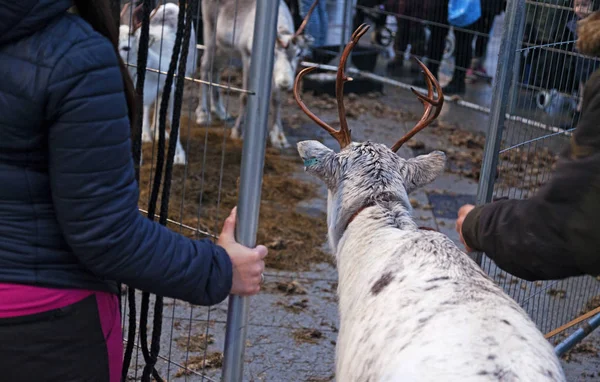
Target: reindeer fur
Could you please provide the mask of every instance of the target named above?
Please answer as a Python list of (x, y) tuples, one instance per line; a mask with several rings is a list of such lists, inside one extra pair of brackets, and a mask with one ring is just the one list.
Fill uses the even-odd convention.
[[(370, 142), (352, 143), (338, 154), (316, 141), (301, 141), (297, 146), (307, 171), (326, 183), (328, 190), (328, 211), (327, 216), (329, 243), (337, 261), (340, 326), (336, 351), (336, 379), (343, 382), (366, 381), (462, 381), (521, 381), (526, 382), (565, 381), (564, 373), (551, 345), (543, 336), (524, 310), (498, 286), (463, 252), (446, 236), (438, 232), (419, 230), (413, 219), (408, 194), (434, 180), (445, 169), (446, 155), (439, 151), (409, 159), (403, 159), (384, 145)], [(346, 227), (349, 218), (366, 206)]]

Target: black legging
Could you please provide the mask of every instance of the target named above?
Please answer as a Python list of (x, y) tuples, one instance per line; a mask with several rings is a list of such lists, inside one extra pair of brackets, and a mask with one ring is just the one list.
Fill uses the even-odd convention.
[(466, 27), (458, 29), (465, 29), (468, 31), (460, 30), (454, 31), (456, 41), (455, 56), (455, 71), (452, 81), (464, 81), (467, 70), (470, 66), (473, 55), (472, 42), (475, 35), (469, 31), (471, 31), (485, 34), (485, 36), (477, 35), (475, 47), (475, 57), (481, 58), (485, 55), (485, 51), (489, 40), (489, 33), (496, 15), (503, 9), (490, 9), (482, 8), (482, 15), (476, 22)]
[[(448, 16), (448, 0), (426, 0), (426, 6), (423, 10), (422, 19), (434, 23), (428, 25), (431, 32), (427, 46), (428, 67), (433, 74), (437, 76), (438, 69), (442, 59), (445, 46), (446, 37), (449, 29), (447, 20)], [(422, 0), (410, 0), (416, 2), (422, 2)]]
[(494, 19), (496, 15), (488, 14), (482, 14), (479, 20), (469, 27), (472, 31), (480, 33), (485, 34), (485, 36), (477, 35), (476, 40), (474, 56), (480, 58), (485, 55), (486, 49), (489, 39), (489, 33), (491, 29)]
[[(411, 45), (411, 54), (412, 54), (418, 57), (425, 55), (425, 37), (424, 28), (421, 22), (401, 17), (396, 17), (397, 26), (397, 30), (394, 43), (394, 49), (397, 54), (401, 54), (406, 51), (409, 44)], [(419, 2), (412, 0), (407, 0), (405, 7), (402, 13), (403, 16), (413, 17), (417, 18), (422, 15), (422, 11)]]

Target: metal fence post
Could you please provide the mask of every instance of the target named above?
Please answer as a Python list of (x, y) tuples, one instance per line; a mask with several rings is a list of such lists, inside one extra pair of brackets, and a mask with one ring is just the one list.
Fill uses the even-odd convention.
[[(505, 18), (505, 23), (498, 57), (498, 61), (490, 113), (490, 123), (486, 138), (476, 200), (477, 205), (491, 202), (493, 196), (494, 186), (499, 156), (499, 151), (502, 138), (507, 106), (510, 96), (510, 92), (514, 69), (512, 64), (515, 58), (518, 43), (522, 37), (520, 33), (520, 27), (525, 17), (525, 0), (508, 0)], [(483, 253), (472, 254), (477, 263), (481, 265)]]
[[(249, 90), (255, 93), (247, 98), (247, 117), (244, 124), (244, 136), (242, 154), (240, 186), (236, 230), (236, 239), (241, 244), (253, 248), (256, 244), (266, 143), (266, 138), (272, 79), (279, 0), (261, 0), (256, 2), (256, 12), (249, 78)], [(247, 297), (229, 296), (229, 303), (226, 330), (222, 381), (237, 382), (242, 380), (249, 302)]]
[[(511, 115), (515, 115), (516, 113), (517, 102), (519, 91), (519, 83), (521, 78), (520, 69), (523, 60), (522, 59), (523, 54), (520, 51), (518, 55), (516, 53), (513, 68), (512, 89), (509, 96), (508, 107), (507, 113)], [(515, 49), (519, 49), (522, 44), (522, 39), (524, 38), (526, 19), (526, 13), (525, 16), (520, 18), (520, 20), (516, 20), (518, 27), (518, 34), (521, 41), (516, 43)], [(527, 10), (526, 5), (524, 8), (524, 12), (528, 11)], [(505, 16), (505, 23), (507, 20)]]

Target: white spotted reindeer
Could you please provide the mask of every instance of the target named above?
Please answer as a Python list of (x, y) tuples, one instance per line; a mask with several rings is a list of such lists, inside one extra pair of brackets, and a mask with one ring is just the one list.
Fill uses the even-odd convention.
[[(201, 59), (200, 80), (207, 81), (220, 82), (220, 74), (231, 57), (241, 56), (244, 89), (248, 89), (251, 57), (257, 0), (202, 0), (202, 10), (204, 39), (206, 47)], [(282, 127), (281, 112), (282, 92), (291, 91), (299, 59), (308, 43), (308, 39), (303, 34), (308, 20), (319, 0), (314, 2), (300, 27), (295, 31), (292, 15), (286, 3), (280, 0), (277, 25), (277, 37), (274, 52), (273, 82), (271, 98), (272, 116), (269, 122), (269, 135), (271, 145), (276, 148), (290, 148)], [(203, 124), (210, 122), (213, 114), (218, 120), (225, 121), (231, 118), (222, 103), (222, 91), (220, 87), (212, 87), (211, 91), (207, 83), (201, 83), (200, 88), (200, 100), (196, 112), (196, 123)], [(232, 139), (239, 139), (243, 136), (241, 127), (243, 123), (247, 97), (247, 93), (240, 93), (240, 109), (231, 134)]]
[[(429, 70), (417, 59), (425, 74), (429, 90), (427, 97), (413, 90), (425, 108), (424, 115), (414, 128), (390, 148), (382, 144), (370, 142), (351, 142), (343, 102), (343, 82), (351, 80), (344, 75), (345, 59), (369, 27), (363, 24), (355, 32), (346, 48), (338, 70), (336, 91), (341, 128), (337, 131), (309, 111), (299, 97), (299, 81), (314, 68), (306, 68), (298, 74), (294, 87), (295, 99), (305, 113), (340, 142), (341, 150), (338, 154), (317, 141), (311, 140), (298, 142), (297, 148), (307, 171), (323, 181), (328, 187), (328, 211), (327, 216), (329, 243), (337, 261), (340, 326), (336, 349), (336, 380), (341, 382), (414, 381), (451, 382), (488, 381), (520, 381), (524, 382), (565, 381), (564, 373), (553, 349), (523, 309), (512, 299), (446, 236), (438, 232), (420, 229), (412, 219), (408, 193), (434, 180), (444, 170), (446, 159), (444, 152), (438, 151), (408, 159), (401, 158), (396, 152), (406, 141), (437, 118), (443, 105), (443, 95), (440, 86)], [(434, 99), (434, 86), (439, 98)]]
[[(171, 60), (174, 47), (178, 21), (179, 5), (172, 3), (159, 4), (153, 11), (150, 16), (147, 68), (156, 70), (146, 71), (144, 85), (142, 137), (142, 142), (150, 142), (158, 138), (159, 130), (155, 125), (160, 107), (161, 94), (163, 94), (166, 76)], [(126, 63), (135, 65), (137, 61), (142, 19), (143, 3), (134, 9), (130, 9), (131, 3), (126, 3), (121, 12), (119, 39), (119, 49), (121, 57)], [(196, 51), (196, 35), (192, 24), (185, 76), (192, 76), (197, 66)], [(177, 140), (174, 161), (174, 165), (185, 165), (187, 161), (185, 152), (180, 141), (180, 133)], [(175, 82), (173, 83), (168, 103), (167, 116), (167, 122), (171, 123), (173, 114)], [(128, 70), (134, 81), (137, 75), (137, 67), (131, 65)], [(150, 108), (154, 105), (154, 117), (150, 124)], [(157, 74), (157, 70), (165, 73)], [(169, 134), (165, 132), (166, 140)], [(154, 129), (154, 134), (150, 133)]]

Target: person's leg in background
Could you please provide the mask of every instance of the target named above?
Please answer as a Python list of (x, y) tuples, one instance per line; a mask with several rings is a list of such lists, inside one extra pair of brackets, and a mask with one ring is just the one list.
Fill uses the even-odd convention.
[[(428, 68), (434, 76), (438, 77), (438, 72), (443, 56), (447, 34), (449, 29), (447, 20), (448, 16), (448, 0), (422, 0), (423, 7), (421, 14), (421, 19), (431, 22), (427, 24), (431, 33), (427, 45)], [(426, 83), (423, 76), (419, 76), (413, 80), (413, 86), (426, 87)]]
[(473, 82), (477, 80), (477, 72), (487, 76), (487, 74), (483, 66), (485, 59), (489, 39), (489, 35), (495, 19), (497, 15), (501, 14), (505, 9), (506, 5), (506, 1), (492, 0), (481, 0), (481, 8), (482, 14), (479, 20), (474, 24), (472, 29), (480, 34), (476, 36), (475, 51), (468, 70), (467, 71), (467, 82)]
[(327, 1), (322, 0), (318, 3), (316, 11), (318, 11), (318, 21), (320, 28), (320, 33), (319, 31), (320, 38), (317, 46), (322, 46), (326, 45), (327, 40), (329, 17), (328, 19), (327, 6)]
[[(426, 55), (426, 50), (427, 40), (424, 25), (421, 21), (410, 20), (409, 41), (411, 48), (410, 55), (414, 58), (415, 57), (421, 59)], [(422, 12), (423, 5), (421, 0), (407, 0), (409, 4), (410, 16), (414, 17), (418, 17)], [(410, 69), (411, 73), (416, 74), (421, 73), (422, 70), (415, 60), (412, 58)]]
[(411, 34), (411, 22), (401, 16), (410, 16), (410, 10), (406, 3), (410, 0), (396, 0), (394, 1), (389, 1), (386, 5), (386, 11), (399, 15), (395, 17), (397, 26), (394, 41), (394, 51), (395, 55), (393, 59), (389, 62), (387, 64), (388, 73), (393, 76), (399, 76), (402, 72), (404, 57), (404, 53), (407, 48)]
[(489, 41), (489, 33), (495, 16), (487, 15), (482, 14), (479, 20), (475, 23), (471, 29), (472, 30), (477, 33), (475, 37), (475, 50), (469, 66), (466, 73), (466, 79), (468, 83), (474, 82), (478, 79), (476, 72), (484, 74), (487, 74), (483, 66), (487, 49), (487, 45)]
[(456, 42), (455, 57), (455, 66), (452, 80), (443, 89), (444, 93), (451, 95), (452, 94), (464, 94), (466, 87), (465, 83), (466, 73), (471, 61), (472, 53), (473, 34), (467, 30), (455, 29), (454, 32)]
[[(394, 42), (394, 50), (396, 54), (393, 60), (388, 63), (388, 69), (391, 75), (400, 75), (404, 59), (404, 53), (410, 43), (412, 56), (421, 57), (425, 55), (424, 48), (424, 38), (425, 40), (423, 25), (419, 22), (401, 16), (417, 17), (421, 14), (418, 12), (419, 0), (395, 0), (397, 7), (393, 10), (386, 10), (400, 15), (396, 18), (397, 25), (397, 29)], [(420, 70), (411, 61), (411, 72), (418, 73)]]
[[(326, 44), (326, 31), (328, 21), (326, 7), (326, 0), (320, 0), (317, 6), (309, 18), (304, 32), (311, 36), (314, 40), (312, 47), (320, 47)], [(300, 0), (298, 4), (300, 16), (304, 18), (313, 4), (315, 0)]]

